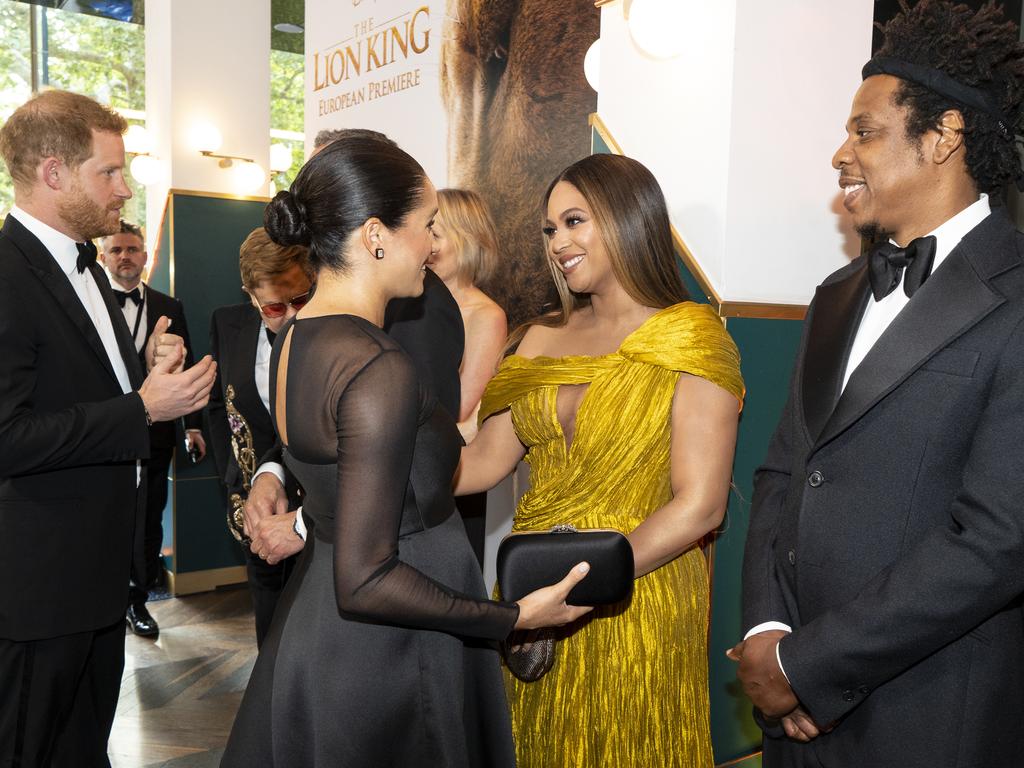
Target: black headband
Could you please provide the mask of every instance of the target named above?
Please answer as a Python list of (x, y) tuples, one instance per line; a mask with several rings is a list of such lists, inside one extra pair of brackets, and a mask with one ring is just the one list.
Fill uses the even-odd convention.
[(987, 114), (996, 120), (1001, 134), (1006, 140), (1013, 140), (1014, 136), (1013, 123), (1005, 117), (991, 92), (963, 84), (940, 70), (889, 57), (874, 57), (862, 68), (862, 80), (874, 75), (886, 74), (917, 83), (940, 95)]

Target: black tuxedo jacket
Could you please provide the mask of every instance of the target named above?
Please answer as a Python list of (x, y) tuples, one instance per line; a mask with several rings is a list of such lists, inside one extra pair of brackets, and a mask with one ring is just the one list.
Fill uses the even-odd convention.
[(864, 257), (832, 275), (819, 287), (809, 311), (788, 400), (763, 465), (758, 469), (744, 564), (744, 631), (769, 619), (789, 623), (795, 631), (780, 643), (780, 659), (796, 693), (818, 723), (839, 723), (808, 746), (766, 738), (765, 765), (794, 765), (793, 754), (809, 750), (826, 766), (968, 767), (1019, 764), (1024, 751), (1024, 654), (1024, 372), (1024, 239), (998, 209), (962, 240), (877, 341), (840, 394), (845, 363), (870, 294)]
[(413, 361), (421, 379), (437, 397), (439, 402), (457, 422), (460, 408), (461, 392), (459, 371), (464, 351), (464, 329), (458, 305), (445, 285), (431, 270), (427, 269), (424, 278), (424, 293), (417, 297), (395, 299), (387, 304), (383, 329), (400, 344)]
[[(180, 300), (156, 290), (147, 284), (145, 290), (145, 301), (147, 309), (145, 340), (139, 356), (143, 371), (147, 370), (144, 353), (157, 321), (161, 315), (169, 317), (172, 322), (168, 332), (182, 336), (186, 349), (186, 367), (193, 365), (194, 359), (183, 306)], [(156, 422), (150, 429), (153, 448), (173, 448), (176, 443), (177, 431), (175, 422)], [(184, 417), (185, 427), (192, 429), (201, 429), (202, 423), (201, 410)]]
[[(271, 418), (259, 395), (254, 375), (257, 347), (262, 325), (260, 313), (249, 303), (219, 308), (212, 314), (210, 332), (210, 351), (218, 364), (217, 375), (208, 406), (210, 434), (210, 447), (213, 452), (219, 476), (223, 481), (229, 497), (233, 493), (245, 494), (241, 472), (231, 446), (231, 432), (225, 406), (226, 389), (230, 385), (234, 390), (234, 406), (244, 417), (249, 425), (257, 460), (275, 446), (276, 436)], [(297, 499), (297, 485), (290, 480), (287, 484), (290, 500), (294, 503)]]
[[(44, 246), (13, 217), (7, 217), (0, 235), (0, 638), (19, 641), (53, 637), (109, 626), (124, 617), (137, 516), (136, 459), (148, 458), (150, 447), (143, 403), (137, 392), (123, 394), (95, 328), (66, 276)], [(89, 267), (104, 298), (133, 387), (141, 385), (142, 373), (125, 321), (100, 266)]]

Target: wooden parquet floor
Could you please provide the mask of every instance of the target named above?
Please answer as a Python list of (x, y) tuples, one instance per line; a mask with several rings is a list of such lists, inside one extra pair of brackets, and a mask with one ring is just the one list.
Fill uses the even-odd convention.
[(254, 624), (248, 588), (241, 587), (149, 603), (148, 607), (160, 626), (160, 635), (155, 641), (128, 634), (126, 638), (126, 657), (119, 704), (108, 747), (112, 768), (217, 768), (239, 704), (256, 657)]

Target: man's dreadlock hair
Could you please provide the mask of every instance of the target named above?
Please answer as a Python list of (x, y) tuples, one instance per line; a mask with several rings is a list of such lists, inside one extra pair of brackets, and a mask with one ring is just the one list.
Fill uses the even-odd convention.
[(912, 9), (905, 0), (899, 0), (903, 11), (882, 27), (884, 43), (875, 56), (886, 56), (940, 70), (961, 83), (991, 93), (995, 103), (1009, 120), (1009, 139), (1000, 128), (997, 118), (941, 95), (915, 82), (901, 80), (895, 96), (895, 103), (908, 109), (906, 136), (913, 140), (938, 127), (942, 113), (956, 108), (963, 115), (967, 169), (979, 192), (994, 194), (1016, 179), (1021, 172), (1016, 139), (1024, 96), (1024, 50), (1016, 24), (1005, 20), (1000, 7), (992, 0), (976, 11), (963, 4), (955, 5), (949, 0), (920, 0)]

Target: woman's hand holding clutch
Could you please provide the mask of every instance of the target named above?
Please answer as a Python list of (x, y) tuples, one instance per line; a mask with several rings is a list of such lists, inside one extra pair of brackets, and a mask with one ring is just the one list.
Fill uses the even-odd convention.
[(592, 607), (566, 605), (566, 598), (574, 586), (585, 578), (590, 569), (589, 563), (584, 562), (575, 565), (561, 581), (530, 593), (517, 601), (520, 608), (519, 616), (515, 625), (515, 630), (525, 630), (553, 626), (562, 626), (575, 621), (592, 610)]

